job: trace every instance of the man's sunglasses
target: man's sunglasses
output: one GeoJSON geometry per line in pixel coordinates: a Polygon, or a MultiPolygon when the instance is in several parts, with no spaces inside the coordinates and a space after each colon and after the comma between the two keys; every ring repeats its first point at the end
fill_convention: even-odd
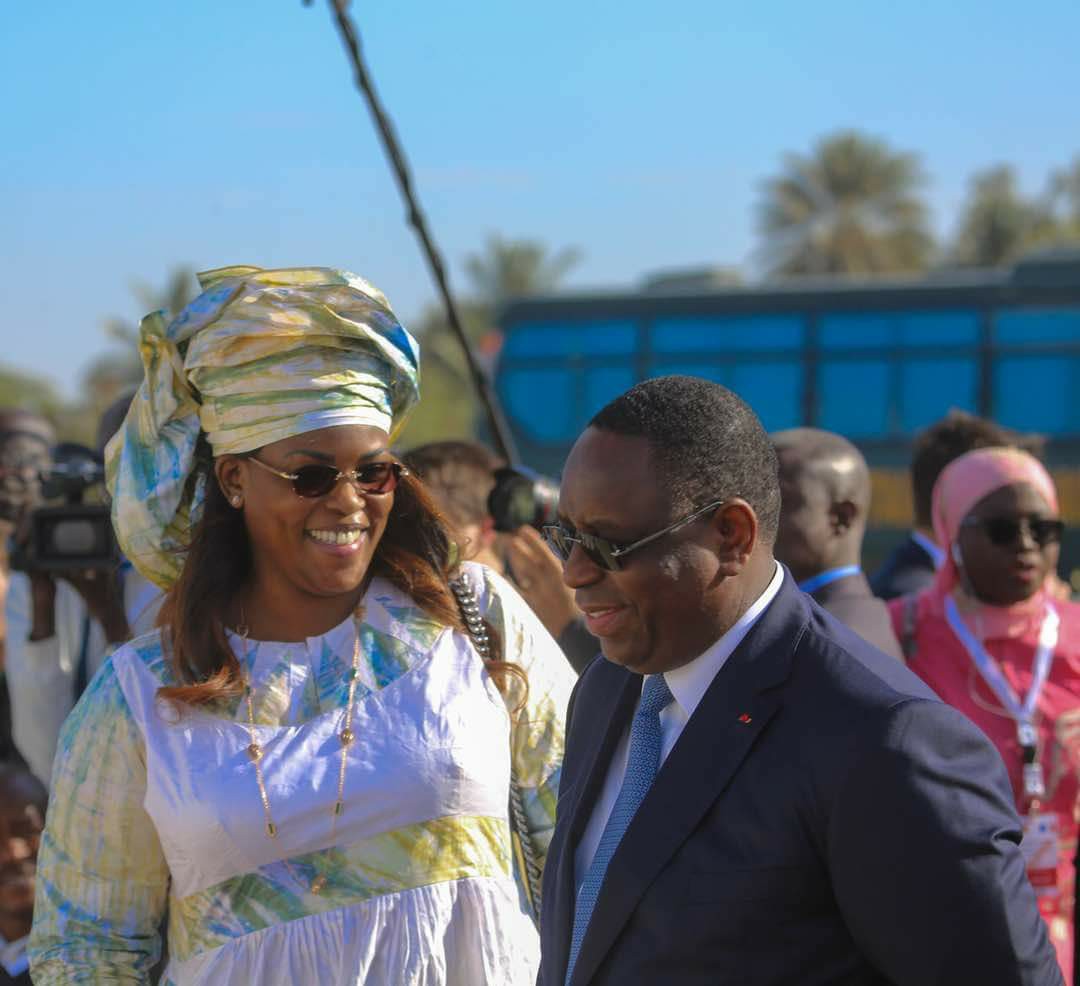
{"type": "Polygon", "coordinates": [[[291,473],[281,471],[252,456],[248,456],[249,460],[268,472],[291,482],[295,493],[302,498],[317,498],[329,494],[343,478],[356,483],[362,493],[369,495],[383,495],[394,492],[402,475],[408,475],[408,471],[401,463],[380,461],[364,464],[353,470],[341,471],[331,465],[311,464],[303,466],[291,473]]]}
{"type": "Polygon", "coordinates": [[[543,526],[542,533],[547,542],[562,562],[568,561],[574,545],[578,545],[589,559],[598,566],[608,571],[619,571],[622,567],[620,559],[630,553],[652,542],[689,524],[703,515],[717,509],[728,501],[719,500],[697,510],[661,530],[628,544],[620,544],[598,536],[570,530],[560,524],[543,526]]]}
{"type": "Polygon", "coordinates": [[[1060,542],[1064,532],[1065,526],[1062,520],[1035,516],[1002,516],[984,518],[966,517],[961,526],[980,528],[993,544],[1002,547],[1014,544],[1018,539],[1023,529],[1027,530],[1036,544],[1042,547],[1052,543],[1060,542]]]}

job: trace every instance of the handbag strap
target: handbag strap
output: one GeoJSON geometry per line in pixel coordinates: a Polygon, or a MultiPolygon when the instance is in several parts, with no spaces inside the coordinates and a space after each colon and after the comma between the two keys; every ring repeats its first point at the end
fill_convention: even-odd
{"type": "MultiPolygon", "coordinates": [[[[542,872],[535,848],[529,834],[522,793],[516,771],[511,763],[509,803],[509,812],[521,857],[521,864],[529,904],[534,922],[539,922],[542,872]]],[[[467,629],[477,651],[485,663],[491,660],[491,642],[481,615],[475,590],[465,571],[460,569],[457,577],[448,583],[456,598],[467,629]]]]}

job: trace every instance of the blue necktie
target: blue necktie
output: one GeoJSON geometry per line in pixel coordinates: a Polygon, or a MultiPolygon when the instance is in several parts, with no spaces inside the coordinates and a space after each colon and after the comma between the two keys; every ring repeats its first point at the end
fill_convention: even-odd
{"type": "Polygon", "coordinates": [[[660,765],[661,739],[660,711],[674,700],[662,674],[656,674],[645,681],[640,702],[631,724],[628,758],[623,782],[596,851],[577,896],[565,984],[569,984],[576,960],[608,866],[630,822],[640,806],[653,782],[660,765]]]}

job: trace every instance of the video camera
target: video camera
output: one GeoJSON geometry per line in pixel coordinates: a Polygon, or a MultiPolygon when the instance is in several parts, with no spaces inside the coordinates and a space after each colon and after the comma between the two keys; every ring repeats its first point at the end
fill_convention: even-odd
{"type": "Polygon", "coordinates": [[[84,503],[87,491],[104,483],[104,467],[99,457],[91,450],[76,443],[62,443],[53,450],[53,464],[41,476],[43,500],[64,499],[62,504],[38,507],[31,511],[29,536],[17,547],[12,557],[12,567],[19,571],[66,572],[93,569],[113,569],[121,562],[121,556],[112,527],[110,507],[104,503],[84,503]]]}
{"type": "Polygon", "coordinates": [[[495,529],[502,532],[512,532],[523,526],[531,526],[539,530],[544,525],[556,523],[559,488],[555,481],[522,466],[498,468],[494,473],[495,485],[488,497],[488,512],[493,517],[495,529]]]}

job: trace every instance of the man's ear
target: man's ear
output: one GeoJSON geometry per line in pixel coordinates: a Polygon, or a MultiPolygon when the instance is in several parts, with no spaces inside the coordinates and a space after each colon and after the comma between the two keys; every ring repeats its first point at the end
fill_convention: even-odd
{"type": "Polygon", "coordinates": [[[747,563],[756,545],[760,533],[758,520],[752,507],[743,498],[733,498],[718,509],[711,519],[710,526],[720,566],[720,574],[727,576],[738,575],[747,563]]]}
{"type": "Polygon", "coordinates": [[[478,543],[480,548],[487,549],[492,549],[496,541],[498,534],[495,528],[495,522],[493,517],[486,515],[479,525],[478,543]]]}
{"type": "Polygon", "coordinates": [[[830,508],[830,526],[833,533],[838,536],[846,535],[854,525],[858,512],[857,506],[850,500],[841,500],[833,503],[830,508]]]}

